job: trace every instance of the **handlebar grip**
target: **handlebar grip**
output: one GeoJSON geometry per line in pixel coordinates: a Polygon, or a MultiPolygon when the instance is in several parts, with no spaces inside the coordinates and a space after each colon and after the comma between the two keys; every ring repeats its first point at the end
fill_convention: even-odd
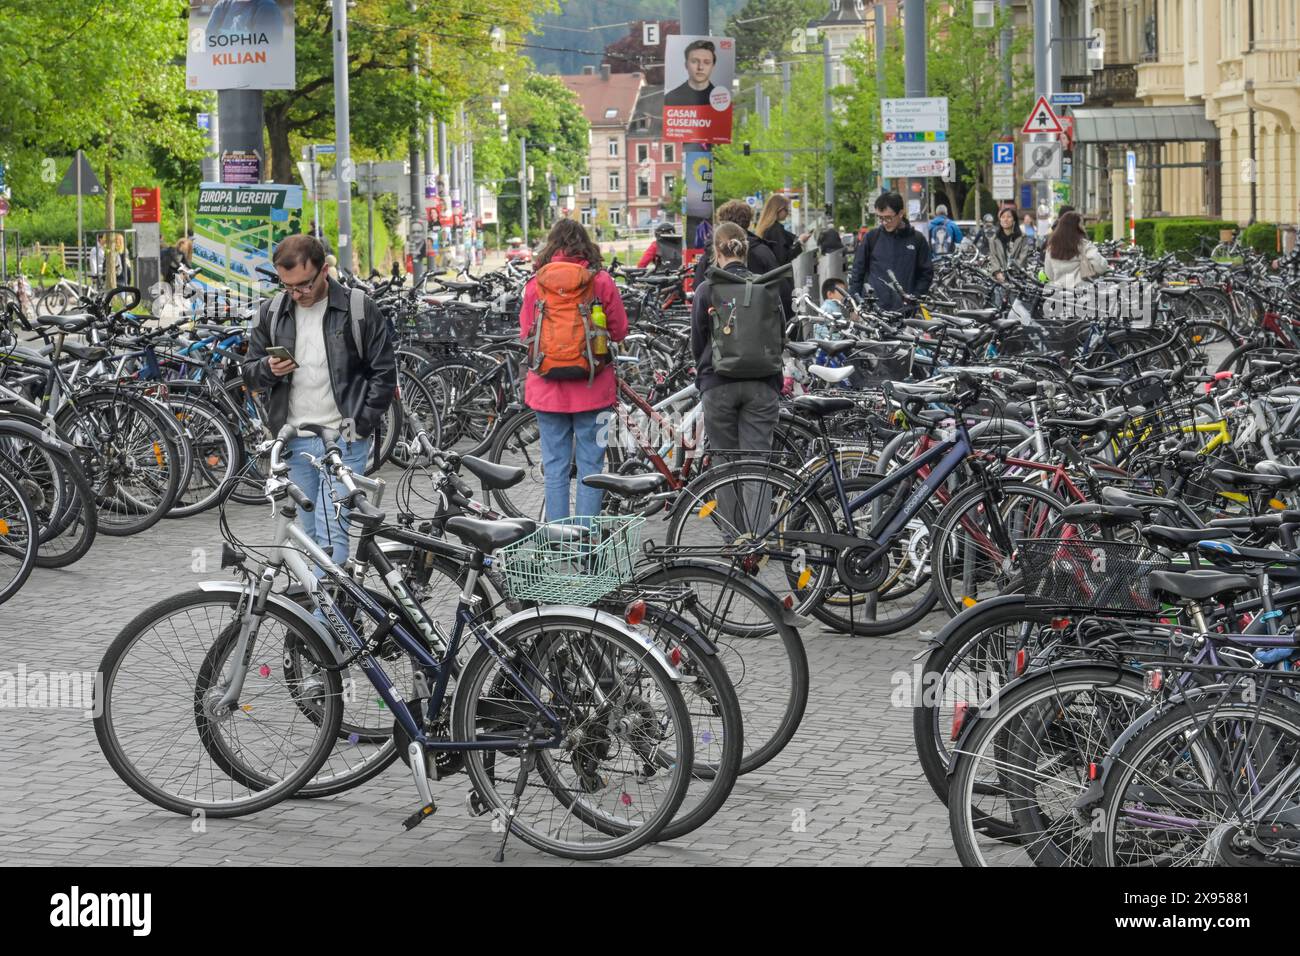
{"type": "Polygon", "coordinates": [[[301,489],[297,485],[289,484],[287,489],[290,496],[304,512],[314,512],[315,502],[301,489]]]}

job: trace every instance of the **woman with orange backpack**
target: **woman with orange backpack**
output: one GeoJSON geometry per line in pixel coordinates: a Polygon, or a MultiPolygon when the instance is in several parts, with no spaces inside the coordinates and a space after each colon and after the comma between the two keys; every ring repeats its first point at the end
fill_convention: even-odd
{"type": "Polygon", "coordinates": [[[574,515],[595,516],[600,510],[603,492],[583,485],[581,478],[604,471],[609,412],[616,404],[616,384],[610,342],[621,342],[628,332],[627,316],[614,279],[601,267],[601,253],[580,222],[562,217],[552,228],[534,263],[535,274],[525,286],[520,313],[521,337],[529,346],[529,368],[525,384],[525,404],[537,414],[545,480],[545,517],[549,522],[570,516],[571,463],[576,457],[578,483],[574,515]]]}

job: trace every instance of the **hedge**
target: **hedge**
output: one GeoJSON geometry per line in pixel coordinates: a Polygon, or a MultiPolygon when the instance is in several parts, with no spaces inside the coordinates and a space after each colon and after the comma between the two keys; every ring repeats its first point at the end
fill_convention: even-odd
{"type": "Polygon", "coordinates": [[[1256,251],[1271,257],[1278,255],[1278,227],[1275,223],[1263,222],[1257,222],[1243,229],[1240,237],[1242,244],[1256,251]]]}
{"type": "Polygon", "coordinates": [[[1218,234],[1221,229],[1235,229],[1235,223],[1221,220],[1197,219],[1168,219],[1157,222],[1154,231],[1154,245],[1151,251],[1158,256],[1173,252],[1201,253],[1201,239],[1207,239],[1214,243],[1218,242],[1218,234]]]}
{"type": "Polygon", "coordinates": [[[1109,220],[1107,220],[1090,225],[1086,228],[1092,241],[1097,243],[1109,241],[1112,237],[1112,231],[1113,223],[1109,220]]]}

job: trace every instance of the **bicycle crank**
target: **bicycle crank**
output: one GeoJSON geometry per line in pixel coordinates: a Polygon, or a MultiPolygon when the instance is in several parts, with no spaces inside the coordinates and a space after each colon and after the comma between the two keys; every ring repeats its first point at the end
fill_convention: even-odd
{"type": "Polygon", "coordinates": [[[870,592],[878,590],[890,576],[891,564],[888,548],[874,561],[872,556],[881,549],[879,544],[870,538],[862,538],[853,546],[839,551],[836,560],[836,571],[842,585],[853,591],[870,592]]]}

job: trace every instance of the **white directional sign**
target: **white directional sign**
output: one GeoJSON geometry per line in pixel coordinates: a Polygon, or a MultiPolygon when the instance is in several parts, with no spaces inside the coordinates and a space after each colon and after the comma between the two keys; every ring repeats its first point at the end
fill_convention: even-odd
{"type": "Polygon", "coordinates": [[[881,99],[882,131],[886,133],[895,132],[916,132],[949,130],[948,101],[947,97],[929,97],[931,98],[881,99]]]}
{"type": "Polygon", "coordinates": [[[1137,160],[1135,151],[1126,151],[1126,177],[1127,185],[1131,187],[1136,186],[1137,160]]]}
{"type": "Polygon", "coordinates": [[[1026,144],[1023,154],[1023,178],[1033,181],[1061,180],[1063,150],[1060,141],[1034,142],[1026,144]]]}
{"type": "Polygon", "coordinates": [[[901,177],[922,177],[942,174],[944,161],[949,158],[948,143],[944,141],[938,142],[898,142],[888,141],[882,144],[882,175],[888,178],[901,177]]]}
{"type": "Polygon", "coordinates": [[[992,197],[996,200],[1015,199],[1015,175],[1014,166],[998,165],[993,167],[992,186],[992,197]]]}

